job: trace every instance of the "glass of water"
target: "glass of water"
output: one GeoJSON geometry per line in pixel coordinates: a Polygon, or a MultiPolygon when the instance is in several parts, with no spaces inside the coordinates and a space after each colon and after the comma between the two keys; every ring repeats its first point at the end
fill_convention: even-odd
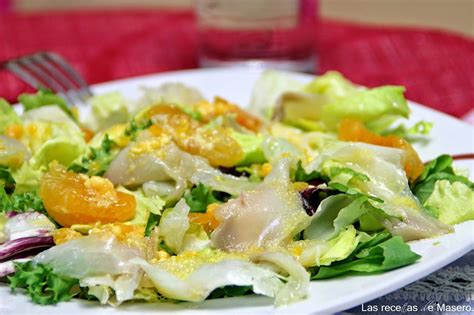
{"type": "Polygon", "coordinates": [[[196,0],[196,10],[199,29],[199,62],[202,67],[231,66],[241,66],[271,68],[309,72],[316,72],[317,58],[314,47],[315,35],[317,0],[196,0]]]}

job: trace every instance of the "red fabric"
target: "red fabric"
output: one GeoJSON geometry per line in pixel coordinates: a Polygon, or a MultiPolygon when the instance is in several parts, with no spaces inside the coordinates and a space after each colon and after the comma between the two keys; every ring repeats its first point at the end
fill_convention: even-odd
{"type": "MultiPolygon", "coordinates": [[[[130,10],[119,12],[68,12],[33,14],[12,13],[0,15],[0,60],[41,50],[52,50],[66,57],[88,82],[93,83],[150,73],[197,67],[197,41],[195,21],[191,12],[183,11],[130,10]]],[[[370,86],[386,84],[400,84],[407,87],[407,97],[453,115],[460,117],[474,107],[474,41],[461,36],[435,31],[362,26],[323,20],[318,27],[317,43],[319,54],[321,71],[338,70],[355,82],[370,86]]],[[[0,94],[10,100],[14,100],[18,94],[26,90],[26,86],[10,74],[0,70],[0,94]]]]}

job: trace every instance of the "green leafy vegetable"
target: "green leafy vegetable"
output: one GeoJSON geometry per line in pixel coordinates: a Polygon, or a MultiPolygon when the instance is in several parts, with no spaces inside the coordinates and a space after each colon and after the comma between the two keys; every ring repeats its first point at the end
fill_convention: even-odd
{"type": "Polygon", "coordinates": [[[45,213],[44,205],[41,199],[36,191],[20,192],[15,192],[16,182],[8,168],[0,166],[0,212],[11,211],[17,212],[34,211],[45,213]]]}
{"type": "Polygon", "coordinates": [[[207,206],[213,203],[222,203],[226,197],[222,193],[214,191],[210,188],[200,183],[198,185],[191,189],[191,191],[184,196],[186,202],[189,207],[191,212],[206,212],[207,206]]]}
{"type": "Polygon", "coordinates": [[[434,160],[426,164],[424,170],[412,187],[412,191],[418,198],[423,205],[434,191],[436,182],[440,180],[446,180],[452,183],[457,182],[461,182],[471,189],[474,189],[474,183],[464,176],[456,175],[452,167],[452,158],[448,155],[442,155],[434,160]]]}
{"type": "Polygon", "coordinates": [[[230,286],[226,286],[218,288],[211,292],[209,296],[208,295],[208,299],[214,299],[228,297],[233,297],[246,295],[252,293],[252,286],[244,286],[228,285],[230,286]]]}
{"type": "Polygon", "coordinates": [[[142,121],[138,122],[134,119],[132,119],[132,120],[129,124],[129,125],[125,131],[125,135],[131,137],[133,141],[134,139],[135,141],[136,137],[140,131],[145,130],[151,127],[152,123],[151,119],[149,119],[142,121]]]}
{"type": "Polygon", "coordinates": [[[389,117],[403,117],[407,118],[409,114],[409,108],[403,94],[405,90],[403,87],[395,86],[384,86],[378,88],[357,92],[339,100],[324,106],[321,112],[321,119],[329,130],[335,130],[339,121],[347,117],[356,118],[363,122],[367,123],[369,128],[375,131],[380,131],[386,129],[394,120],[385,120],[389,117]]]}
{"type": "Polygon", "coordinates": [[[440,180],[435,183],[434,192],[429,196],[424,205],[432,215],[439,219],[441,222],[452,225],[465,221],[474,219],[474,190],[463,183],[458,181],[450,182],[447,180],[440,180]]]}
{"type": "Polygon", "coordinates": [[[237,141],[242,149],[244,154],[242,160],[237,164],[240,166],[266,162],[266,160],[262,148],[263,137],[259,135],[252,134],[248,134],[240,133],[234,130],[231,134],[232,138],[237,141]]]}
{"type": "Polygon", "coordinates": [[[106,134],[99,148],[90,148],[90,151],[88,155],[83,157],[80,164],[75,163],[70,166],[68,170],[78,173],[84,173],[90,176],[100,176],[104,174],[107,169],[113,158],[111,151],[115,144],[112,140],[110,140],[109,136],[106,134]]]}
{"type": "Polygon", "coordinates": [[[388,233],[377,233],[367,241],[361,242],[349,257],[339,262],[335,262],[329,266],[315,269],[313,274],[312,279],[321,279],[334,277],[349,273],[373,273],[391,270],[397,268],[416,262],[421,256],[413,252],[407,244],[398,236],[393,237],[388,233]]]}
{"type": "Polygon", "coordinates": [[[95,96],[90,99],[91,109],[90,113],[84,123],[87,127],[96,132],[106,129],[117,124],[126,123],[129,119],[129,114],[126,102],[120,93],[116,92],[110,92],[95,96]]]}
{"type": "Polygon", "coordinates": [[[350,178],[355,178],[364,182],[370,181],[370,178],[366,175],[359,172],[353,170],[353,169],[346,167],[331,167],[330,170],[329,178],[333,178],[341,174],[346,174],[350,176],[352,177],[350,178]]]}
{"type": "Polygon", "coordinates": [[[161,215],[150,213],[145,230],[145,236],[149,236],[154,228],[154,227],[158,225],[160,221],[161,215]]]}
{"type": "Polygon", "coordinates": [[[297,164],[297,167],[294,174],[294,181],[297,182],[308,182],[319,179],[323,179],[322,175],[317,171],[315,170],[309,173],[310,174],[306,173],[306,172],[302,166],[302,163],[300,159],[297,164]]]}
{"type": "Polygon", "coordinates": [[[391,129],[384,130],[380,135],[394,135],[403,138],[408,139],[414,136],[424,136],[429,134],[433,126],[433,123],[421,120],[413,125],[414,126],[408,127],[403,124],[401,124],[395,128],[391,129]]]}
{"type": "Polygon", "coordinates": [[[312,239],[324,241],[329,240],[339,234],[343,229],[359,220],[361,216],[369,213],[379,218],[382,218],[386,216],[383,211],[373,206],[369,199],[369,197],[361,194],[355,195],[340,194],[338,195],[331,196],[323,200],[318,208],[310,225],[304,232],[305,239],[312,239]]]}
{"type": "Polygon", "coordinates": [[[44,213],[46,212],[43,204],[42,200],[36,192],[26,192],[19,194],[13,194],[10,199],[10,210],[17,212],[36,211],[44,213]]]}
{"type": "Polygon", "coordinates": [[[5,99],[1,98],[0,99],[0,134],[4,133],[6,128],[10,125],[17,124],[21,124],[21,120],[20,118],[16,113],[13,108],[5,99]]]}
{"type": "Polygon", "coordinates": [[[13,292],[18,288],[25,288],[33,302],[41,305],[56,304],[59,302],[67,301],[76,295],[80,293],[79,281],[76,279],[59,275],[53,272],[52,268],[41,264],[35,264],[31,261],[24,263],[15,263],[15,271],[14,275],[7,278],[10,282],[10,287],[13,292]]]}
{"type": "Polygon", "coordinates": [[[30,94],[26,93],[22,94],[18,97],[18,101],[22,104],[25,111],[27,111],[48,105],[55,105],[62,109],[62,110],[72,118],[75,119],[75,118],[72,112],[69,108],[66,102],[63,98],[49,90],[45,89],[41,89],[35,94],[30,94]]]}
{"type": "Polygon", "coordinates": [[[7,167],[0,165],[0,187],[4,187],[5,191],[8,192],[12,193],[15,188],[16,183],[8,167],[7,167]]]}

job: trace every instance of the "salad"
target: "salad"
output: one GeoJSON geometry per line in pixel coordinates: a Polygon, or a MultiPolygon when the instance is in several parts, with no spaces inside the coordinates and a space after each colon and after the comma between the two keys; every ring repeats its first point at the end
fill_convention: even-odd
{"type": "Polygon", "coordinates": [[[199,302],[209,299],[255,294],[272,297],[276,306],[297,302],[307,296],[310,282],[341,276],[378,273],[416,263],[421,256],[411,250],[408,241],[434,237],[453,232],[453,225],[474,219],[474,185],[463,172],[452,168],[453,158],[446,154],[424,164],[411,143],[426,138],[432,125],[424,120],[408,127],[404,121],[411,114],[401,86],[384,86],[370,89],[355,85],[336,72],[329,72],[304,84],[285,73],[266,71],[256,83],[247,111],[219,96],[209,101],[198,90],[180,83],[167,83],[157,87],[145,87],[139,100],[126,100],[118,91],[94,96],[87,108],[69,107],[61,97],[45,90],[19,96],[22,109],[18,111],[0,98],[0,280],[8,283],[12,291],[28,294],[36,304],[55,304],[77,298],[115,306],[125,302],[199,302]]]}

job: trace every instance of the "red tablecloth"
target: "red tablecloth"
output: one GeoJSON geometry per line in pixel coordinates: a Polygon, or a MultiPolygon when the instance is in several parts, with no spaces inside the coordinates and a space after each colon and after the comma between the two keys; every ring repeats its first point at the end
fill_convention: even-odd
{"type": "MultiPolygon", "coordinates": [[[[70,12],[30,14],[13,13],[0,15],[0,60],[41,50],[53,50],[65,56],[84,76],[90,83],[94,83],[143,74],[187,68],[197,67],[197,47],[196,26],[192,13],[188,11],[129,10],[120,12],[70,12]]],[[[320,71],[338,70],[355,82],[370,86],[386,84],[399,84],[407,87],[407,97],[460,118],[474,107],[474,41],[458,35],[435,31],[365,26],[326,21],[320,21],[316,41],[320,58],[320,71]]],[[[2,71],[0,75],[0,95],[13,100],[27,87],[10,74],[2,71]]]]}

